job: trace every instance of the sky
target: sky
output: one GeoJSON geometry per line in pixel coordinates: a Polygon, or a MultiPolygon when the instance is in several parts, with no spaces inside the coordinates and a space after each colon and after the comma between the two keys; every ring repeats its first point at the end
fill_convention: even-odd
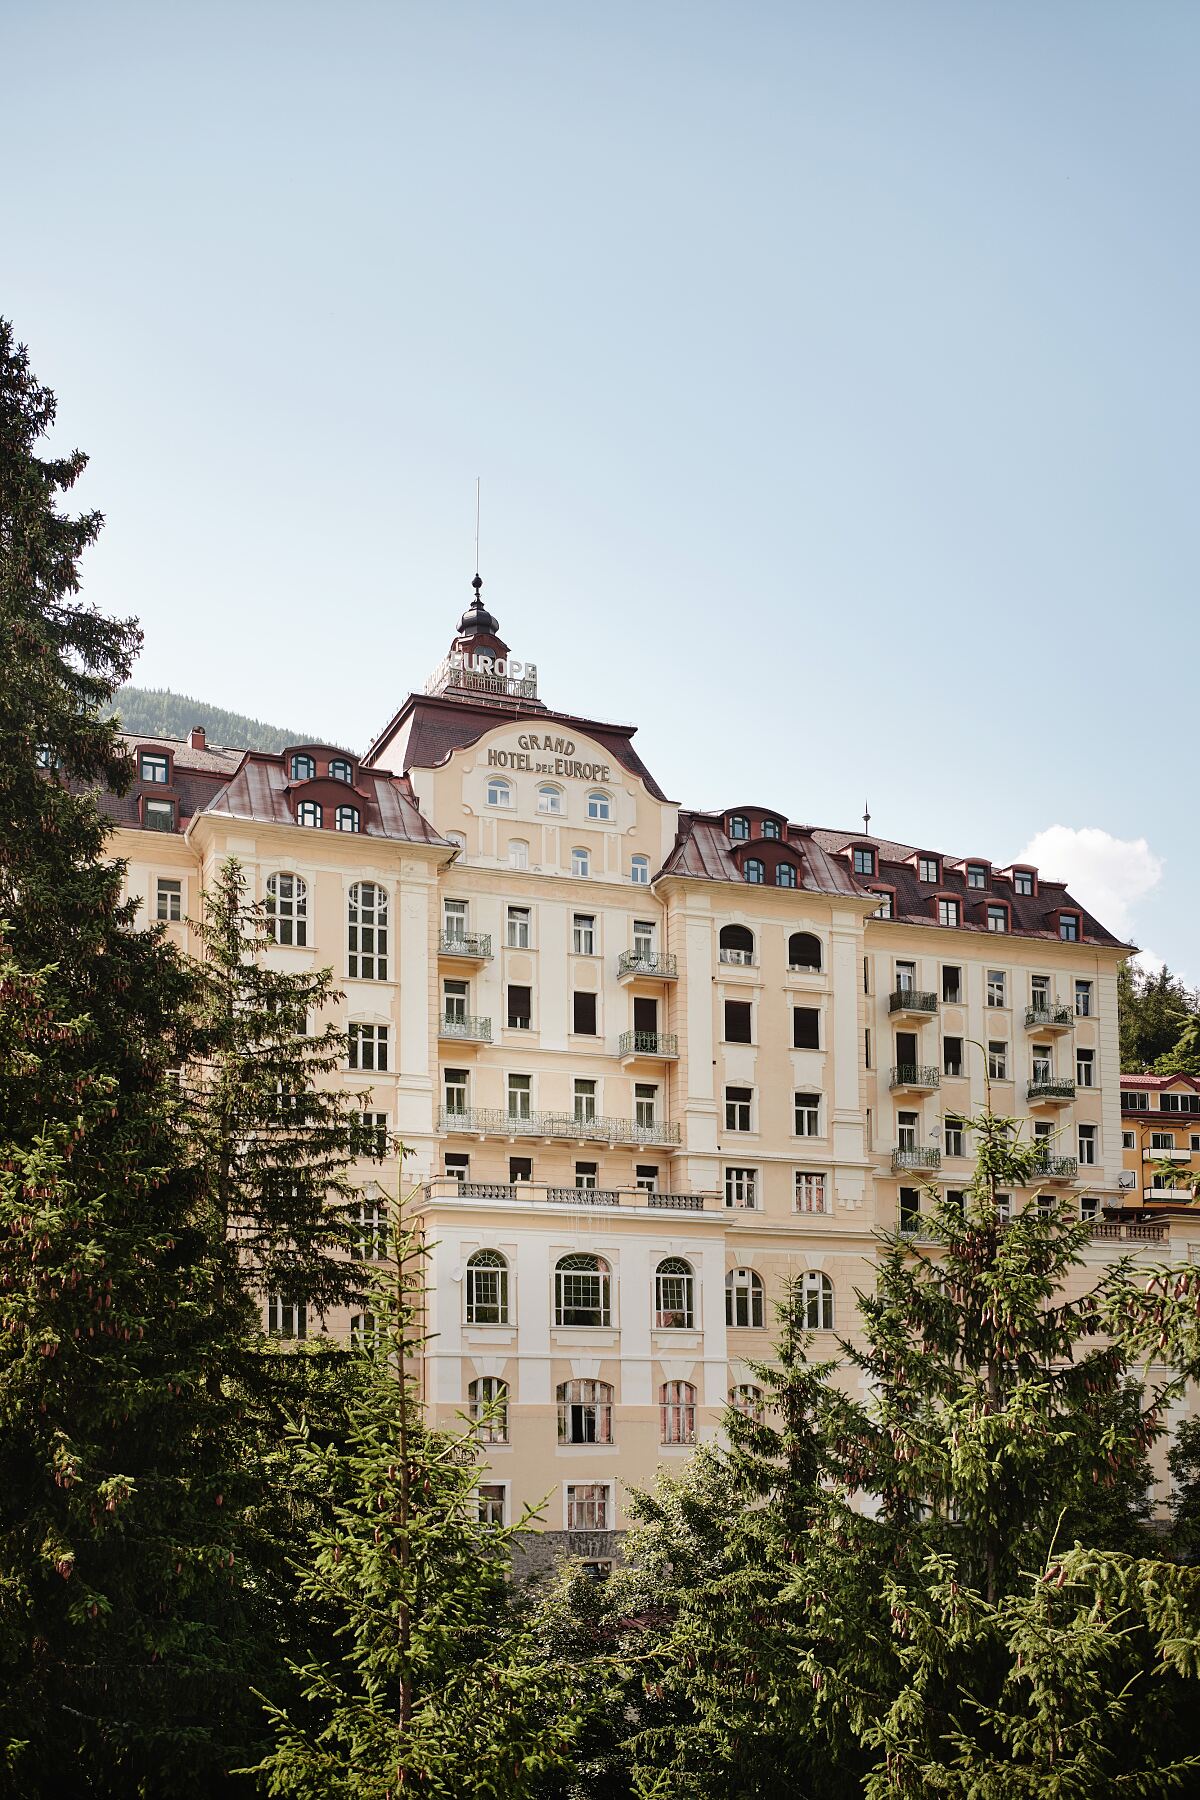
{"type": "Polygon", "coordinates": [[[76,494],[108,521],[84,568],[88,599],[141,620],[146,642],[134,678],[361,749],[444,655],[475,569],[475,481],[482,478],[480,572],[513,654],[538,663],[542,696],[564,711],[639,724],[640,752],[670,796],[700,808],[759,801],[801,822],[851,828],[869,801],[874,831],[948,853],[1037,860],[1123,936],[1200,983],[1192,920],[1198,845],[1186,797],[1195,705],[1188,660],[1198,561],[1196,486],[1200,9],[1193,0],[877,0],[576,5],[186,0],[171,6],[43,2],[5,15],[7,83],[0,135],[7,169],[0,305],[60,402],[55,446],[80,445],[92,459],[76,494]]]}

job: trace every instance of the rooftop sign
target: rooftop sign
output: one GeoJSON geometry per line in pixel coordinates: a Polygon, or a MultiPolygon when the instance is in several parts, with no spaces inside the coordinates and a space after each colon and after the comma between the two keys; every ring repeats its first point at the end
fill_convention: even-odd
{"type": "Polygon", "coordinates": [[[508,656],[492,656],[486,652],[451,652],[425,685],[426,694],[439,694],[448,690],[469,691],[523,699],[537,699],[537,665],[508,656]]]}

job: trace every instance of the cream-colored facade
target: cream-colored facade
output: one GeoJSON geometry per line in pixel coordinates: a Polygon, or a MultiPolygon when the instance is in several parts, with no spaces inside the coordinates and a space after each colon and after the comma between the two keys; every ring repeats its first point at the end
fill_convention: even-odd
{"type": "MultiPolygon", "coordinates": [[[[174,830],[145,830],[147,783],[116,837],[131,889],[183,944],[203,886],[232,854],[264,900],[283,875],[303,883],[305,941],[275,944],[279,967],[331,967],[343,994],[338,1023],[367,1029],[374,1069],[347,1069],[342,1081],[409,1149],[403,1165],[362,1166],[363,1181],[412,1192],[431,1248],[431,1331],[423,1378],[432,1416],[450,1419],[495,1396],[486,1503],[511,1515],[540,1504],[547,1536],[605,1560],[625,1523],[627,1492],[717,1433],[726,1402],[756,1384],[749,1364],[770,1354],[772,1305],[786,1278],[801,1276],[818,1356],[856,1332],[855,1290],[870,1288],[881,1229],[920,1232],[921,1185],[967,1186],[972,1144],[954,1125],[991,1104],[1047,1139],[1048,1178],[1097,1219],[1096,1264],[1118,1249],[1148,1261],[1190,1256],[1190,1232],[1125,1211],[1115,973],[1127,950],[1035,871],[1000,871],[853,834],[814,832],[760,806],[699,815],[666,798],[635,754],[629,730],[547,711],[500,641],[495,622],[477,605],[461,622],[453,664],[430,695],[413,695],[361,761],[312,745],[271,758],[192,745],[135,743],[137,753],[168,754],[174,830]],[[345,765],[358,828],[332,829],[330,770],[345,765]]],[[[345,1335],[348,1317],[304,1324],[345,1335]]],[[[284,1307],[271,1315],[283,1330],[300,1324],[284,1307]]]]}

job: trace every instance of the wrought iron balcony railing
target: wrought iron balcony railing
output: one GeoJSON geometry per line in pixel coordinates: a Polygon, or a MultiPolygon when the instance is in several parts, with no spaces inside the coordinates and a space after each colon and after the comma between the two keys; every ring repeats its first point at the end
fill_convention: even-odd
{"type": "Polygon", "coordinates": [[[1078,1174],[1078,1158],[1068,1155],[1048,1154],[1040,1160],[1037,1173],[1047,1179],[1072,1179],[1078,1174]]]}
{"type": "Polygon", "coordinates": [[[439,1037],[490,1043],[492,1040],[492,1022],[490,1018],[470,1015],[443,1015],[439,1025],[439,1037]]]}
{"type": "Polygon", "coordinates": [[[441,1109],[438,1115],[438,1130],[479,1136],[520,1137],[600,1142],[616,1145],[675,1146],[681,1141],[679,1124],[666,1121],[641,1123],[634,1120],[606,1117],[578,1118],[573,1115],[532,1111],[527,1114],[512,1114],[500,1109],[484,1108],[441,1109]]]}
{"type": "Polygon", "coordinates": [[[938,1009],[938,998],[936,992],[920,990],[913,988],[898,988],[889,997],[889,1013],[893,1014],[901,1012],[935,1014],[938,1009]]]}
{"type": "Polygon", "coordinates": [[[621,952],[618,959],[618,976],[637,975],[663,979],[677,979],[677,957],[673,953],[642,951],[634,949],[621,952]]]}
{"type": "Polygon", "coordinates": [[[891,1070],[890,1087],[894,1089],[901,1088],[936,1090],[940,1085],[940,1071],[934,1066],[906,1064],[893,1066],[891,1070]]]}
{"type": "Polygon", "coordinates": [[[1052,1004],[1052,1005],[1031,1005],[1026,1008],[1025,1017],[1026,1028],[1037,1029],[1054,1029],[1073,1028],[1075,1018],[1067,1005],[1052,1004]]]}
{"type": "Polygon", "coordinates": [[[938,1169],[941,1164],[941,1150],[936,1146],[922,1145],[896,1147],[892,1153],[891,1164],[893,1172],[922,1171],[938,1169]]]}
{"type": "Polygon", "coordinates": [[[1076,1093],[1076,1085],[1073,1080],[1062,1078],[1035,1077],[1027,1084],[1027,1097],[1028,1101],[1043,1100],[1073,1100],[1076,1093]]]}
{"type": "Polygon", "coordinates": [[[636,1055],[673,1059],[678,1056],[678,1042],[676,1034],[631,1030],[621,1034],[619,1041],[619,1053],[622,1057],[636,1055]]]}
{"type": "Polygon", "coordinates": [[[459,933],[442,930],[439,939],[439,953],[444,956],[457,956],[476,961],[490,960],[492,956],[492,942],[490,933],[459,933]]]}

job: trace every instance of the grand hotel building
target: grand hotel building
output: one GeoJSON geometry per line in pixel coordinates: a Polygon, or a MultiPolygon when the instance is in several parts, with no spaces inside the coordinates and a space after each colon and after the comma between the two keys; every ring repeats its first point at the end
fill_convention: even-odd
{"type": "MultiPolygon", "coordinates": [[[[538,697],[536,671],[511,657],[477,584],[445,663],[360,756],[314,743],[271,754],[210,746],[198,727],[188,742],[129,739],[139,776],[129,796],[108,799],[131,890],[185,947],[202,888],[232,854],[274,912],[279,967],[333,966],[351,1049],[344,1084],[410,1151],[403,1165],[361,1171],[385,1191],[412,1190],[432,1252],[432,1339],[422,1377],[433,1417],[489,1409],[485,1510],[513,1516],[525,1502],[543,1503],[543,1555],[563,1540],[602,1563],[625,1522],[626,1492],[718,1432],[725,1403],[756,1404],[749,1362],[769,1354],[773,1301],[786,1277],[798,1277],[819,1348],[856,1331],[855,1290],[870,1287],[880,1228],[920,1232],[921,1185],[966,1186],[973,1148],[962,1120],[991,1102],[1046,1142],[1045,1178],[1096,1221],[1093,1256],[1190,1257],[1190,1232],[1181,1218],[1149,1218],[1124,1173],[1115,976],[1128,948],[1040,870],[802,824],[755,800],[714,812],[689,811],[664,793],[634,747],[634,729],[554,711],[538,697]]],[[[350,1334],[354,1320],[307,1318],[282,1294],[264,1300],[273,1331],[350,1334]]]]}

